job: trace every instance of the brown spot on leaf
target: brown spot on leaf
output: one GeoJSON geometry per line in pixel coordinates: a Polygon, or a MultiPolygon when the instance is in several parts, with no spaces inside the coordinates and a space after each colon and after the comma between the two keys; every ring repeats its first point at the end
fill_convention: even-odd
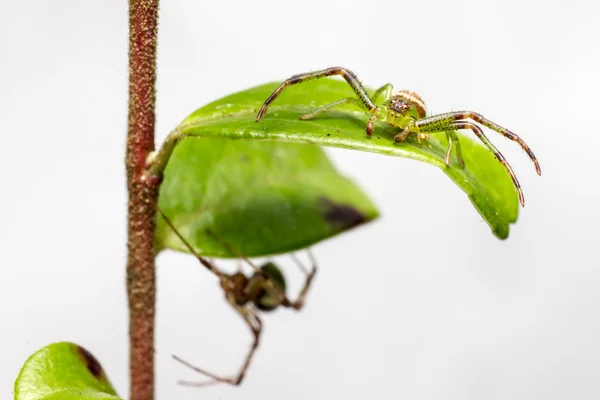
{"type": "Polygon", "coordinates": [[[324,206],[322,214],[326,222],[328,222],[335,230],[344,230],[352,228],[365,222],[366,220],[365,215],[355,208],[350,206],[333,202],[330,198],[319,198],[319,202],[324,206]]]}
{"type": "Polygon", "coordinates": [[[77,350],[84,360],[87,368],[93,376],[97,378],[97,379],[101,379],[104,375],[104,373],[101,365],[95,357],[91,353],[81,346],[77,346],[77,350]]]}

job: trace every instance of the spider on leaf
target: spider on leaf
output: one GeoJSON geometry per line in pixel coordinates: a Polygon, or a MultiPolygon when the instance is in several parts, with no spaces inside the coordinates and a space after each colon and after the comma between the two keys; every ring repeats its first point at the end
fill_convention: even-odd
{"type": "Polygon", "coordinates": [[[518,193],[520,204],[524,207],[524,198],[522,190],[514,172],[504,157],[485,135],[478,123],[518,143],[534,163],[537,173],[541,176],[541,168],[532,151],[518,135],[472,111],[457,111],[440,114],[427,117],[425,104],[417,93],[406,90],[402,90],[392,95],[393,86],[388,83],[377,89],[371,98],[367,92],[353,72],[343,67],[331,67],[324,70],[294,75],[285,81],[269,96],[260,109],[256,118],[257,122],[265,115],[269,106],[286,87],[311,80],[337,75],[343,76],[358,97],[345,98],[323,106],[308,114],[301,116],[302,120],[310,119],[331,108],[344,104],[351,104],[355,105],[371,115],[366,126],[366,133],[369,138],[373,135],[375,121],[382,121],[394,127],[402,129],[394,138],[394,143],[401,143],[412,133],[417,134],[418,140],[430,133],[445,132],[448,141],[448,145],[445,156],[445,164],[449,167],[451,151],[455,146],[458,163],[464,168],[459,142],[455,130],[470,129],[494,155],[497,160],[503,165],[511,178],[518,193]],[[376,101],[383,96],[383,101],[376,105],[376,101]]]}

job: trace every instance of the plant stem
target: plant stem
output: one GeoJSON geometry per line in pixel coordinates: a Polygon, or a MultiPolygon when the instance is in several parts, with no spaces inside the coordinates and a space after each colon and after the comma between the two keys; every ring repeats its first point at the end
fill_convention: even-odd
{"type": "Polygon", "coordinates": [[[147,155],[154,150],[155,102],[156,58],[158,7],[159,0],[129,0],[129,109],[126,160],[127,181],[129,198],[128,207],[128,249],[127,272],[127,291],[129,303],[130,367],[130,400],[150,400],[154,398],[154,330],[156,289],[154,259],[154,232],[155,210],[153,205],[157,198],[159,181],[142,179],[147,155]]]}

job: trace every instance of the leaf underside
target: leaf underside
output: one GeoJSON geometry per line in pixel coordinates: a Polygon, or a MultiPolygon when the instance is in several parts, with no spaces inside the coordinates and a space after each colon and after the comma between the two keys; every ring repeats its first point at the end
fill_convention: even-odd
{"type": "MultiPolygon", "coordinates": [[[[418,143],[414,134],[410,135],[404,143],[393,144],[393,137],[400,131],[382,122],[376,122],[373,138],[366,138],[365,127],[369,115],[351,105],[340,106],[334,110],[329,110],[310,120],[300,120],[299,116],[313,111],[320,106],[347,97],[355,96],[346,82],[330,79],[319,79],[286,88],[272,104],[262,120],[255,122],[257,111],[279,83],[269,83],[227,96],[200,108],[183,121],[179,128],[188,138],[178,145],[175,152],[186,142],[194,143],[189,137],[206,138],[247,139],[254,142],[265,141],[312,144],[373,152],[393,156],[405,157],[425,162],[438,167],[462,190],[466,193],[476,209],[489,225],[496,236],[501,239],[508,238],[509,225],[517,220],[519,205],[516,191],[504,168],[480,142],[458,133],[466,166],[463,170],[458,164],[453,151],[449,168],[444,163],[447,141],[444,133],[436,133],[418,143]]],[[[202,153],[206,144],[195,145],[196,151],[202,153]]],[[[168,200],[161,196],[161,203],[168,200]]]]}
{"type": "MultiPolygon", "coordinates": [[[[321,148],[317,146],[292,143],[226,140],[221,138],[193,138],[184,140],[177,145],[165,170],[159,198],[160,207],[195,250],[206,256],[225,257],[235,256],[206,230],[214,232],[234,248],[248,257],[287,252],[302,248],[372,220],[378,216],[377,209],[358,187],[337,172],[321,148]]],[[[156,244],[158,249],[167,248],[186,251],[183,243],[159,216],[157,223],[156,244]]]]}
{"type": "Polygon", "coordinates": [[[72,343],[61,342],[49,345],[39,350],[29,357],[20,371],[14,386],[14,400],[66,400],[70,399],[91,400],[120,400],[107,378],[100,364],[91,353],[82,347],[72,343]]]}

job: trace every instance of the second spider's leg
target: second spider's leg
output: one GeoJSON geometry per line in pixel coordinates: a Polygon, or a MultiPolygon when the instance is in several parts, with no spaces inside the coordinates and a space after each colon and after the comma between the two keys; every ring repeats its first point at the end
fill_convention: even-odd
{"type": "Polygon", "coordinates": [[[154,206],[157,211],[162,217],[167,224],[176,235],[181,241],[191,254],[195,256],[200,262],[204,266],[210,271],[214,274],[223,279],[224,275],[211,261],[201,256],[182,235],[172,222],[153,199],[152,201],[154,206]]]}
{"type": "Polygon", "coordinates": [[[343,77],[348,83],[356,94],[363,108],[370,112],[374,111],[376,107],[367,92],[359,81],[355,74],[351,71],[342,67],[332,67],[324,70],[295,75],[283,82],[267,99],[258,112],[256,119],[257,122],[264,116],[267,111],[268,107],[275,99],[286,87],[304,82],[309,80],[318,79],[326,77],[338,75],[343,77]]]}
{"type": "Polygon", "coordinates": [[[456,134],[454,131],[446,131],[446,135],[448,143],[448,146],[445,157],[445,163],[448,167],[450,164],[450,159],[452,148],[455,147],[456,149],[456,154],[459,165],[463,168],[466,166],[462,157],[460,143],[456,134]]]}
{"type": "Polygon", "coordinates": [[[309,249],[308,253],[311,261],[312,267],[311,272],[307,271],[300,261],[296,257],[292,252],[291,256],[294,261],[305,274],[306,276],[305,282],[303,287],[298,297],[295,301],[289,303],[285,306],[300,310],[304,305],[304,300],[310,288],[312,282],[317,271],[317,265],[315,259],[309,249]]]}
{"type": "Polygon", "coordinates": [[[541,175],[541,168],[535,156],[529,147],[518,135],[499,125],[485,118],[480,114],[470,111],[457,111],[433,116],[421,119],[414,124],[423,131],[438,132],[446,130],[448,126],[455,122],[469,119],[475,121],[492,130],[518,143],[527,154],[534,164],[538,175],[541,175]]]}
{"type": "Polygon", "coordinates": [[[300,116],[300,120],[307,120],[313,118],[319,114],[329,109],[343,104],[350,103],[355,105],[359,107],[364,110],[364,106],[358,99],[354,98],[344,98],[346,99],[339,100],[335,102],[325,105],[310,113],[300,116]]]}
{"type": "Polygon", "coordinates": [[[174,355],[173,358],[183,364],[195,371],[210,378],[212,380],[201,382],[181,381],[177,382],[185,386],[202,387],[220,383],[226,383],[234,385],[239,385],[243,380],[246,372],[257,349],[259,344],[260,335],[262,330],[262,323],[260,319],[253,310],[247,307],[239,306],[233,302],[230,302],[233,306],[243,318],[250,328],[254,337],[251,347],[242,366],[237,375],[230,377],[220,377],[205,370],[197,367],[182,359],[174,355]]]}
{"type": "Polygon", "coordinates": [[[521,205],[524,206],[524,196],[520,185],[514,172],[509,164],[500,152],[489,140],[485,135],[479,126],[471,122],[459,121],[450,124],[447,128],[453,130],[468,129],[472,130],[475,134],[490,150],[496,158],[505,168],[511,178],[518,193],[519,200],[521,205]]]}
{"type": "Polygon", "coordinates": [[[383,95],[383,101],[389,100],[392,96],[393,87],[389,82],[376,90],[373,94],[372,99],[374,103],[377,103],[378,99],[378,98],[382,93],[383,95]]]}

